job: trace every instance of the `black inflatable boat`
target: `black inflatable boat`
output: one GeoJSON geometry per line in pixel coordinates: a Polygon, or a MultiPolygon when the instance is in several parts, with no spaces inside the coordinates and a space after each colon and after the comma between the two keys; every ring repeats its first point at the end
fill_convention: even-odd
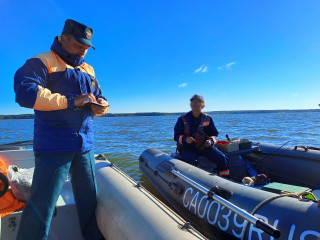
{"type": "Polygon", "coordinates": [[[230,161],[230,171],[232,180],[224,179],[215,174],[215,164],[200,156],[196,167],[179,160],[179,156],[174,155],[170,156],[156,149],[149,149],[143,152],[139,160],[139,166],[144,174],[160,193],[172,206],[178,212],[195,227],[208,237],[212,239],[248,239],[271,240],[275,238],[290,240],[319,240],[320,236],[320,149],[301,146],[295,148],[268,144],[256,143],[249,149],[227,153],[230,161]],[[211,196],[217,196],[229,203],[251,214],[258,219],[262,220],[280,231],[272,237],[234,210],[211,196]],[[243,178],[249,177],[263,172],[271,181],[262,185],[245,185],[241,182],[243,178]]]}

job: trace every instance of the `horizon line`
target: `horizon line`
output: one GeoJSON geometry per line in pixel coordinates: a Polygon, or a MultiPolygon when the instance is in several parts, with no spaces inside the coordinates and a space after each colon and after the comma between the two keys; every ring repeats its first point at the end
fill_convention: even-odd
{"type": "MultiPolygon", "coordinates": [[[[307,108],[305,109],[259,109],[251,110],[247,109],[239,110],[218,110],[202,111],[205,112],[234,112],[249,111],[253,111],[251,112],[258,111],[296,111],[313,110],[317,110],[320,108],[307,108]]],[[[144,114],[153,113],[168,114],[183,113],[186,111],[183,111],[179,112],[127,112],[125,113],[121,112],[113,113],[111,112],[106,114],[144,114]]],[[[20,114],[0,114],[0,116],[11,116],[28,115],[32,115],[35,113],[22,113],[20,114]]]]}

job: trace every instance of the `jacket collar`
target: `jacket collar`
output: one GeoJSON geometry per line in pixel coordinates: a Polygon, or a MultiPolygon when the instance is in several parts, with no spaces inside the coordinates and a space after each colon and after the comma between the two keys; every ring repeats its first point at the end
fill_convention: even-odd
{"type": "MultiPolygon", "coordinates": [[[[186,115],[187,118],[190,119],[191,122],[191,118],[194,117],[192,115],[192,111],[189,111],[186,115]]],[[[203,112],[201,112],[199,116],[201,119],[204,115],[203,112]]]]}
{"type": "Polygon", "coordinates": [[[58,54],[58,56],[68,64],[74,67],[82,65],[83,61],[84,63],[84,58],[81,57],[77,55],[68,53],[68,52],[63,49],[59,42],[59,36],[55,37],[54,41],[51,47],[51,50],[58,54]]]}

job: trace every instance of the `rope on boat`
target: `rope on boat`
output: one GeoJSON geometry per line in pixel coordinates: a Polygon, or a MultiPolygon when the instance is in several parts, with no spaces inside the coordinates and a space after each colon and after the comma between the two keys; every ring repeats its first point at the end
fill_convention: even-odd
{"type": "MultiPolygon", "coordinates": [[[[300,199],[304,199],[303,196],[310,195],[315,199],[316,199],[315,195],[311,192],[305,191],[301,193],[289,193],[289,192],[282,194],[270,197],[271,198],[266,199],[260,203],[255,207],[251,213],[251,215],[254,215],[261,207],[267,203],[268,203],[273,200],[284,197],[292,197],[300,199]]],[[[245,234],[247,230],[249,224],[248,220],[244,228],[241,240],[244,240],[245,234]]]]}
{"type": "MultiPolygon", "coordinates": [[[[287,142],[283,144],[279,147],[270,153],[269,153],[265,156],[257,160],[253,163],[254,162],[249,162],[256,166],[258,162],[262,162],[263,167],[264,169],[265,171],[266,169],[266,174],[269,175],[268,172],[268,171],[265,166],[263,161],[264,160],[271,156],[272,157],[273,157],[272,154],[276,152],[282,148],[290,142],[291,141],[287,141],[287,142]]],[[[234,176],[231,180],[233,180],[237,178],[239,176],[246,172],[248,170],[244,170],[234,176]]],[[[246,158],[244,157],[242,156],[247,154],[242,154],[241,157],[246,158]]],[[[256,144],[258,145],[261,143],[259,142],[256,144]]]]}

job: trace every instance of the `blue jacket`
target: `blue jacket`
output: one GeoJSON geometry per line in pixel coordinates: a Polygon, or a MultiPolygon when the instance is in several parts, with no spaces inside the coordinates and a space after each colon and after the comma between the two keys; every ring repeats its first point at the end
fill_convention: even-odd
{"type": "MultiPolygon", "coordinates": [[[[195,137],[195,135],[198,129],[199,124],[201,123],[201,119],[202,115],[206,117],[207,121],[203,123],[203,130],[205,134],[209,137],[212,137],[212,136],[216,137],[218,136],[218,132],[210,115],[209,115],[205,113],[201,113],[201,115],[199,118],[195,118],[192,116],[192,112],[191,111],[179,117],[176,124],[174,128],[174,140],[178,143],[182,144],[184,147],[190,145],[186,143],[186,140],[189,135],[190,136],[195,137]],[[187,121],[187,123],[189,127],[189,134],[186,134],[183,119],[184,116],[187,121]]],[[[213,145],[213,140],[210,138],[209,139],[212,143],[213,145]]]]}
{"type": "Polygon", "coordinates": [[[34,130],[34,153],[61,153],[84,152],[94,149],[93,113],[90,107],[74,107],[74,97],[83,94],[91,93],[97,98],[103,98],[101,89],[95,77],[94,71],[92,67],[84,62],[84,59],[76,55],[70,54],[63,49],[56,37],[51,47],[51,51],[37,55],[26,62],[16,73],[14,79],[14,88],[16,95],[16,102],[23,107],[35,109],[34,130]]]}

